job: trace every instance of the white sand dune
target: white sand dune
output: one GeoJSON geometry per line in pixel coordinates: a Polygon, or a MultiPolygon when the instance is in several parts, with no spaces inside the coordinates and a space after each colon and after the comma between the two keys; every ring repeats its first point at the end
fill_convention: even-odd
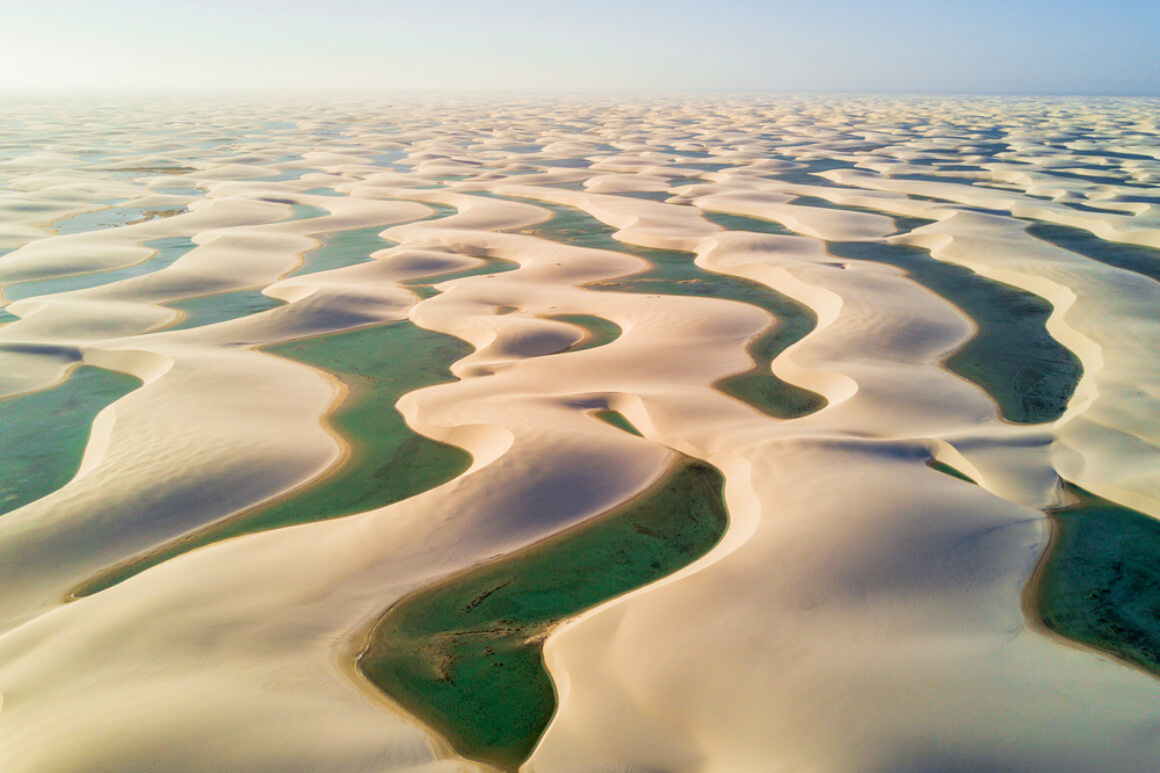
{"type": "Polygon", "coordinates": [[[585,522],[649,488],[681,452],[719,467],[731,522],[720,543],[686,568],[565,621],[544,649],[560,705],[523,771],[1126,771],[1160,769],[1160,684],[1152,675],[1044,631],[1026,602],[1028,583],[1050,540],[1044,508],[1060,505],[1060,479],[1160,518],[1159,282],[1036,240],[1024,230],[1033,219],[1082,229],[1106,240],[1160,248],[1160,111],[1149,100],[1053,101],[987,99],[666,99],[465,100],[356,105],[306,101],[126,105],[114,115],[84,104],[14,101],[19,136],[0,150],[0,290],[28,291],[0,314],[0,398],[14,401],[70,378],[78,362],[137,376],[143,384],[96,414],[79,468],[65,486],[0,517],[0,756],[6,773],[111,773],[123,771],[484,771],[367,682],[353,665],[371,622],[407,593],[585,522]],[[94,595],[67,601],[68,593],[109,566],[320,479],[351,451],[325,420],[348,392],[336,378],[260,347],[385,322],[408,323],[467,342],[473,351],[450,365],[454,380],[405,393],[395,406],[415,432],[465,449],[473,459],[465,473],[410,498],[356,515],[232,538],[175,557],[94,595]],[[942,365],[975,331],[965,313],[891,266],[830,255],[826,242],[904,243],[1050,302],[1048,332],[1081,360],[1084,377],[1058,420],[1027,426],[1002,421],[991,395],[942,365]],[[777,321],[755,306],[705,295],[623,292],[607,285],[648,267],[639,256],[543,238],[550,205],[572,208],[611,228],[620,244],[688,253],[704,271],[752,280],[813,310],[816,327],[773,359],[772,374],[827,398],[822,410],[778,421],[712,385],[753,365],[748,345],[777,321]],[[324,239],[366,228],[384,240],[328,270],[296,274],[324,239]],[[586,332],[557,315],[596,315],[621,328],[614,341],[585,350],[586,332]],[[781,224],[786,235],[725,230],[704,213],[729,213],[781,224]],[[148,241],[185,238],[192,246],[163,268],[148,241]],[[643,438],[596,420],[596,410],[621,411],[643,438]],[[929,468],[934,458],[970,475],[976,486],[929,468]],[[210,322],[178,308],[192,301],[222,312],[210,322]],[[269,303],[254,312],[228,303],[242,293],[269,303]],[[901,234],[892,215],[932,221],[901,234]],[[833,208],[794,203],[801,196],[829,200],[833,208]]]}

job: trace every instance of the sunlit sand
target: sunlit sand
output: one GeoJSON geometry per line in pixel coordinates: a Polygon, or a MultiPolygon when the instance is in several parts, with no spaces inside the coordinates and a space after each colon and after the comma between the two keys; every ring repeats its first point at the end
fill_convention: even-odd
{"type": "Polygon", "coordinates": [[[5,773],[121,771],[878,771],[989,770],[1142,771],[1160,769],[1160,631],[1155,624],[1160,495],[1160,104],[1149,99],[595,98],[131,103],[112,114],[85,102],[12,100],[0,153],[0,435],[7,456],[0,484],[0,762],[5,773]]]}

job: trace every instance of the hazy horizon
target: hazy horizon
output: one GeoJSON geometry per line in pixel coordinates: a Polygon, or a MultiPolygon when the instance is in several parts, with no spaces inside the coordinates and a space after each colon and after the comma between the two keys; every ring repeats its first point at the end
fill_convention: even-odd
{"type": "Polygon", "coordinates": [[[411,92],[636,92],[1125,96],[1160,96],[1160,60],[1153,45],[1154,30],[1160,29],[1160,4],[1128,0],[1109,7],[1080,0],[1052,3],[948,2],[936,6],[905,0],[870,7],[852,0],[824,0],[804,8],[787,3],[734,0],[709,11],[685,0],[668,3],[646,0],[627,8],[602,0],[554,7],[519,0],[477,5],[455,1],[434,7],[346,0],[329,4],[323,13],[303,2],[233,4],[212,0],[193,6],[159,6],[139,0],[114,0],[96,5],[67,0],[51,5],[15,0],[0,18],[0,91],[170,90],[411,92]]]}

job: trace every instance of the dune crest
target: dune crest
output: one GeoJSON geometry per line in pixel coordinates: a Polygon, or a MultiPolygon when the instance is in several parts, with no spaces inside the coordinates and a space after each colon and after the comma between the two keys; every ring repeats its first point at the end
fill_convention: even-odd
{"type": "MultiPolygon", "coordinates": [[[[1117,625],[1073,625],[1116,568],[1071,569],[1084,512],[1113,513],[1099,539],[1146,572],[1160,506],[1160,195],[1160,111],[1153,100],[751,97],[490,99],[359,104],[316,101],[132,103],[114,115],[85,102],[12,101],[13,139],[0,148],[0,416],[9,469],[53,468],[23,488],[0,475],[0,758],[13,773],[151,770],[485,771],[489,762],[520,771],[704,771],[1146,770],[1160,768],[1160,748],[1144,729],[1160,721],[1160,692],[1146,642],[1116,642],[1117,625]],[[356,664],[362,653],[386,654],[375,624],[463,580],[469,611],[481,605],[536,674],[537,720],[499,754],[486,750],[487,724],[466,734],[429,725],[417,704],[356,664]],[[568,538],[588,539],[659,491],[678,460],[724,479],[710,538],[564,610],[509,627],[493,575],[568,538]]],[[[576,569],[610,579],[663,531],[633,520],[607,563],[576,569]]],[[[457,672],[438,630],[405,626],[415,660],[453,681],[457,672]]],[[[663,545],[681,545],[680,518],[668,519],[663,545]]],[[[440,722],[477,721],[457,705],[440,722]]]]}

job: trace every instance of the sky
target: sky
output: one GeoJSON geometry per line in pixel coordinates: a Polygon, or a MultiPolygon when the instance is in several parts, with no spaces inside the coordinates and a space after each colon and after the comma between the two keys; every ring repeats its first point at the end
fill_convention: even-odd
{"type": "Polygon", "coordinates": [[[666,0],[541,0],[410,0],[3,0],[0,4],[0,90],[227,89],[429,91],[617,91],[1099,94],[1160,96],[1160,0],[922,0],[666,0]]]}

